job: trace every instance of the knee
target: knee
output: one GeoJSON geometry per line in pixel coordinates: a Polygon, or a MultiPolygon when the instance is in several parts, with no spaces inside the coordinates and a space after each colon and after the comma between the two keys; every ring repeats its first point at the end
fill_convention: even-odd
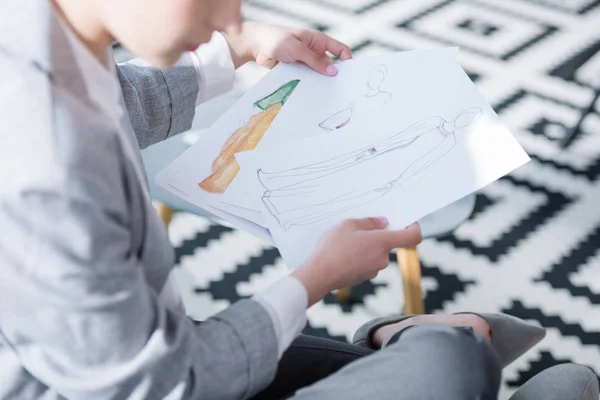
{"type": "Polygon", "coordinates": [[[568,395],[575,399],[581,399],[585,400],[594,399],[598,399],[599,393],[599,388],[598,377],[590,368],[576,364],[562,364],[550,368],[539,375],[547,375],[547,380],[554,382],[560,382],[561,386],[569,391],[568,395]]]}
{"type": "Polygon", "coordinates": [[[406,332],[402,341],[410,339],[420,342],[423,346],[427,348],[429,353],[454,364],[459,361],[462,366],[482,367],[485,364],[491,367],[499,363],[498,357],[490,344],[481,337],[469,329],[440,326],[424,326],[419,329],[412,329],[412,332],[406,332]]]}
{"type": "Polygon", "coordinates": [[[399,342],[413,341],[413,345],[421,348],[422,356],[429,359],[427,370],[427,374],[434,378],[439,375],[442,380],[451,373],[457,384],[463,387],[466,393],[474,393],[473,398],[487,398],[485,394],[490,394],[489,398],[494,398],[500,386],[501,368],[499,357],[488,342],[470,330],[436,326],[427,326],[420,329],[414,328],[409,331],[401,338],[399,342]]]}
{"type": "Polygon", "coordinates": [[[531,379],[520,388],[511,399],[516,400],[542,399],[553,398],[564,400],[597,400],[599,395],[598,390],[598,378],[592,370],[584,366],[573,364],[561,364],[545,370],[531,379]]]}
{"type": "Polygon", "coordinates": [[[558,376],[567,377],[570,379],[574,379],[582,381],[588,381],[593,378],[597,378],[594,372],[588,367],[582,365],[576,364],[567,363],[563,364],[560,364],[547,369],[541,374],[547,373],[554,376],[558,376]]]}

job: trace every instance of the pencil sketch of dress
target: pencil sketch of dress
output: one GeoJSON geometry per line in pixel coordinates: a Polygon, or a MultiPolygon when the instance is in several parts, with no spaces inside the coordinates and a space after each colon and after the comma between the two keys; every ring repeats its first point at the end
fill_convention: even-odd
{"type": "Polygon", "coordinates": [[[284,171],[274,172],[258,171],[258,177],[265,190],[261,200],[283,229],[287,230],[294,225],[308,225],[379,199],[403,184],[435,163],[451,151],[456,144],[456,132],[469,126],[482,115],[480,108],[468,108],[449,121],[437,116],[422,120],[384,139],[378,141],[369,146],[320,162],[284,171]],[[370,171],[378,171],[367,178],[356,179],[359,175],[364,175],[365,167],[370,171]],[[342,186],[338,182],[353,182],[342,186]]]}
{"type": "Polygon", "coordinates": [[[367,117],[375,110],[391,101],[392,97],[391,93],[380,89],[387,76],[387,67],[384,65],[378,65],[372,69],[366,81],[367,89],[367,93],[351,102],[349,106],[345,109],[337,112],[320,123],[319,127],[326,131],[334,131],[342,128],[348,125],[353,118],[358,118],[367,117]]]}

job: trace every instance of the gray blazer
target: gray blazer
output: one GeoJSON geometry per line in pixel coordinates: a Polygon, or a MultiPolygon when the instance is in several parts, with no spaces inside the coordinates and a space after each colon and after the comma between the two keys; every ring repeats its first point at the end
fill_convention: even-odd
{"type": "MultiPolygon", "coordinates": [[[[232,399],[249,397],[273,379],[277,363],[277,344],[272,323],[266,311],[255,301],[245,299],[196,328],[184,315],[165,308],[157,298],[173,265],[173,252],[164,229],[144,191],[131,159],[126,157],[113,127],[91,106],[85,83],[74,63],[71,48],[48,0],[0,0],[0,395],[2,399],[64,398],[75,399],[151,399],[174,398],[232,399]]],[[[121,121],[131,140],[142,148],[190,128],[199,84],[192,64],[185,59],[173,70],[161,71],[129,64],[118,65],[118,74],[129,119],[121,121]]]]}

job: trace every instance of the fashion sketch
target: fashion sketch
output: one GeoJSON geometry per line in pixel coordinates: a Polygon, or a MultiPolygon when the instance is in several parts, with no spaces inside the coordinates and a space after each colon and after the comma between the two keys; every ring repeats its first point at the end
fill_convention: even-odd
{"type": "Polygon", "coordinates": [[[211,175],[198,184],[205,191],[211,193],[224,193],[239,171],[239,166],[235,158],[234,154],[240,152],[252,150],[256,147],[300,81],[298,80],[293,80],[284,84],[272,93],[252,104],[259,109],[259,112],[251,116],[247,123],[238,129],[231,135],[223,146],[217,158],[213,161],[211,175]]]}
{"type": "Polygon", "coordinates": [[[258,178],[265,190],[261,200],[285,231],[295,225],[306,225],[319,222],[332,216],[372,202],[400,187],[406,182],[435,164],[452,150],[457,143],[456,132],[470,126],[482,113],[479,108],[469,108],[460,113],[454,119],[449,120],[436,116],[419,121],[400,131],[360,149],[317,163],[283,171],[269,172],[258,170],[258,178]],[[365,171],[377,171],[366,178],[365,171]]]}
{"type": "Polygon", "coordinates": [[[381,87],[387,76],[387,66],[383,65],[378,65],[372,69],[366,81],[367,91],[365,95],[358,98],[350,103],[348,107],[342,110],[337,112],[323,121],[319,123],[319,127],[326,131],[334,131],[342,128],[348,125],[353,118],[359,118],[363,115],[368,116],[375,110],[386,104],[392,100],[392,93],[382,90],[381,87]]]}

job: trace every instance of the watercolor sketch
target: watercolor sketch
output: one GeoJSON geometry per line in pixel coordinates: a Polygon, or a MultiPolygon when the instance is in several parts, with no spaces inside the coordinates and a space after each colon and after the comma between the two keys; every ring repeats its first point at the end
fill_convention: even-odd
{"type": "Polygon", "coordinates": [[[392,93],[387,91],[382,90],[382,86],[387,76],[387,66],[383,65],[378,65],[371,70],[366,82],[367,90],[366,94],[356,99],[349,104],[347,108],[337,112],[326,119],[319,123],[319,127],[326,131],[334,131],[342,128],[348,125],[352,119],[362,115],[368,116],[376,109],[388,103],[392,100],[392,93]]]}
{"type": "Polygon", "coordinates": [[[239,171],[239,166],[234,156],[235,153],[253,150],[258,144],[300,81],[296,79],[285,83],[272,93],[252,104],[261,111],[251,116],[246,124],[238,129],[231,135],[223,146],[219,154],[212,164],[211,174],[198,184],[205,191],[211,193],[224,193],[227,188],[239,171]]]}
{"type": "Polygon", "coordinates": [[[400,187],[409,180],[434,165],[451,151],[457,143],[456,133],[474,123],[482,114],[481,109],[474,107],[465,110],[451,120],[436,116],[422,120],[386,138],[376,141],[370,146],[337,156],[324,161],[283,171],[268,172],[258,169],[258,178],[264,189],[262,200],[271,215],[275,217],[282,229],[288,230],[295,225],[309,225],[374,201],[400,187]],[[354,178],[365,175],[366,170],[370,179],[354,178]]]}

